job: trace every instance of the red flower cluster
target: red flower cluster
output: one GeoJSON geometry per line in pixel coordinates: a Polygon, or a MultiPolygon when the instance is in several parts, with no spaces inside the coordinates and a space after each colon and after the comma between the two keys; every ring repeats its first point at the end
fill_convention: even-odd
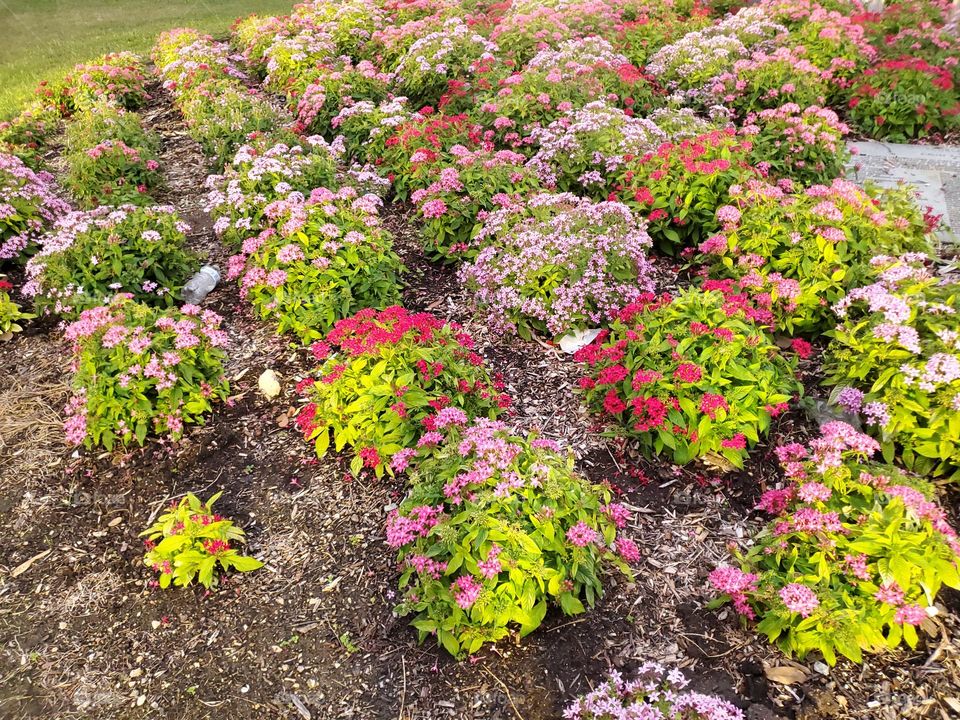
{"type": "MultiPolygon", "coordinates": [[[[316,358],[323,359],[329,355],[329,344],[337,345],[354,356],[374,353],[382,346],[396,344],[407,335],[413,335],[417,343],[428,343],[433,339],[435,331],[444,326],[444,322],[429,313],[411,313],[401,306],[392,306],[381,311],[370,308],[362,310],[353,316],[339,321],[328,334],[325,342],[317,342],[311,347],[316,358]]],[[[472,338],[464,333],[457,333],[457,339],[465,348],[471,348],[473,344],[472,338]]],[[[460,327],[451,322],[450,327],[458,331],[460,327]]]]}

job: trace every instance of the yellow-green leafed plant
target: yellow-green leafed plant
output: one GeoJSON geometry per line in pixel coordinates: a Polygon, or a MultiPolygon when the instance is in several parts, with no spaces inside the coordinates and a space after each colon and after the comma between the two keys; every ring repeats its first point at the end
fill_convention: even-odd
{"type": "Polygon", "coordinates": [[[160,573],[159,586],[166,589],[172,583],[176,586],[188,586],[196,579],[208,590],[218,583],[217,565],[224,573],[232,569],[241,572],[251,572],[263,566],[262,562],[252,557],[241,555],[231,542],[246,543],[243,530],[234,526],[232,521],[212,511],[212,507],[222,493],[217,493],[204,503],[189,492],[184,498],[170,506],[167,512],[160,516],[153,525],[140,535],[147,536],[144,561],[147,566],[160,573]]]}

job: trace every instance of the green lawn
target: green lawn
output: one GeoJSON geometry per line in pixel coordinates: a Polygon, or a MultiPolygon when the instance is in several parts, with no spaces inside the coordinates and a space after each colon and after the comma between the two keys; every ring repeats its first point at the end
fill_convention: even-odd
{"type": "Polygon", "coordinates": [[[129,50],[146,53],[160,32],[174,27],[185,26],[195,27],[214,34],[225,34],[234,19],[255,12],[261,14],[283,14],[289,12],[294,0],[112,0],[0,0],[0,118],[12,115],[31,94],[40,80],[62,74],[74,65],[107,52],[129,50]]]}

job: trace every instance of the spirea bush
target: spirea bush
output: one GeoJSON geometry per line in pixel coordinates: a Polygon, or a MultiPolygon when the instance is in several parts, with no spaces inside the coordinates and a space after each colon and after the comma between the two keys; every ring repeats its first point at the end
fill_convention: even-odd
{"type": "Polygon", "coordinates": [[[226,166],[222,175],[209,175],[205,182],[208,191],[205,206],[215,219],[214,229],[218,236],[232,245],[238,245],[264,228],[264,209],[273,202],[287,199],[293,192],[306,196],[316,187],[336,187],[336,153],[320,136],[311,136],[301,145],[278,144],[270,146],[244,145],[239,148],[231,163],[226,166]]]}
{"type": "Polygon", "coordinates": [[[474,257],[479,246],[473,241],[482,226],[482,220],[489,212],[501,207],[523,202],[527,196],[541,188],[538,178],[531,169],[526,167],[526,156],[509,150],[471,150],[461,145],[454,145],[449,152],[456,158],[453,164],[432,168],[431,173],[436,179],[426,187],[414,191],[410,198],[417,206],[418,216],[423,222],[422,238],[425,250],[432,256],[448,261],[474,257]]]}
{"type": "Polygon", "coordinates": [[[481,248],[474,261],[461,270],[460,279],[475,296],[476,303],[483,309],[489,323],[499,330],[515,331],[528,339],[532,331],[554,336],[606,324],[620,308],[653,289],[651,267],[646,254],[652,243],[641,222],[622,203],[596,202],[570,194],[538,194],[518,204],[511,204],[490,214],[476,238],[481,248]]]}
{"type": "Polygon", "coordinates": [[[771,419],[785,411],[790,400],[801,393],[801,386],[770,336],[748,317],[749,307],[745,296],[691,289],[676,297],[647,295],[622,309],[617,320],[590,345],[578,351],[574,358],[587,364],[587,374],[579,381],[588,407],[617,428],[613,431],[638,440],[642,451],[649,456],[666,454],[671,461],[682,464],[701,458],[718,465],[742,467],[748,452],[770,428],[771,419]]]}
{"type": "Polygon", "coordinates": [[[832,320],[830,305],[842,298],[847,289],[862,284],[870,259],[877,253],[927,252],[930,248],[924,216],[912,201],[912,191],[908,188],[883,189],[869,186],[864,188],[839,177],[829,185],[818,185],[793,193],[763,182],[752,182],[730,189],[730,204],[717,209],[717,218],[723,225],[722,231],[701,244],[699,261],[710,266],[709,271],[715,277],[753,278],[746,283],[753,284],[761,277],[774,273],[799,283],[799,293],[778,323],[789,331],[811,332],[824,329],[832,320]]]}
{"type": "Polygon", "coordinates": [[[105,302],[118,293],[128,293],[139,302],[159,306],[169,306],[175,302],[183,284],[198,265],[197,256],[185,249],[185,232],[190,230],[171,206],[138,207],[128,205],[119,207],[103,206],[91,211],[70,213],[61,218],[53,229],[43,238],[41,251],[30,260],[27,266],[29,281],[24,287],[25,295],[34,297],[38,310],[74,318],[83,310],[105,302]]]}
{"type": "Polygon", "coordinates": [[[883,61],[865,70],[849,90],[847,113],[851,123],[870,137],[896,142],[901,142],[924,137],[933,133],[943,133],[960,128],[960,91],[949,69],[931,64],[921,58],[904,57],[899,59],[883,61]]]}
{"type": "Polygon", "coordinates": [[[45,229],[53,225],[57,218],[70,211],[70,207],[56,195],[52,175],[45,172],[34,172],[15,156],[0,151],[0,266],[12,261],[20,260],[35,250],[37,241],[45,229]]]}
{"type": "Polygon", "coordinates": [[[325,136],[334,134],[332,121],[343,108],[359,100],[377,103],[387,99],[393,78],[392,74],[380,72],[371,62],[364,60],[354,65],[349,58],[342,58],[325,66],[321,66],[305,76],[295,84],[291,102],[295,110],[297,123],[295,129],[301,132],[315,133],[325,136]]]}
{"type": "Polygon", "coordinates": [[[960,281],[956,278],[939,278],[925,265],[930,259],[923,255],[906,255],[900,258],[877,256],[871,261],[870,278],[873,283],[852,290],[834,306],[840,321],[828,345],[825,368],[827,384],[838,387],[833,396],[849,412],[860,415],[870,432],[880,440],[885,460],[892,462],[898,449],[905,466],[923,475],[949,475],[960,479],[960,333],[957,326],[960,307],[960,281]]]}
{"type": "Polygon", "coordinates": [[[540,148],[529,163],[545,186],[559,192],[577,192],[599,200],[607,199],[611,188],[609,179],[634,160],[655,149],[668,139],[665,133],[648,119],[632,117],[619,109],[608,105],[603,101],[597,101],[569,112],[546,127],[533,132],[533,141],[540,148]]]}
{"type": "Polygon", "coordinates": [[[579,697],[565,709],[563,717],[568,720],[632,720],[636,718],[682,718],[686,720],[744,720],[744,715],[738,708],[718,697],[706,695],[685,689],[690,683],[680,670],[668,668],[658,663],[643,663],[638,669],[633,679],[627,680],[617,671],[612,671],[607,679],[586,695],[579,697]]]}
{"type": "Polygon", "coordinates": [[[40,154],[59,127],[59,118],[56,109],[39,101],[34,101],[26,106],[15,116],[9,120],[0,122],[0,153],[10,153],[22,160],[26,165],[35,171],[39,170],[43,161],[40,154]]]}
{"type": "Polygon", "coordinates": [[[601,100],[631,112],[646,114],[654,103],[655,88],[648,78],[623,55],[617,53],[607,41],[597,36],[564,42],[557,50],[547,49],[540,51],[524,68],[501,79],[490,95],[481,99],[478,119],[486,126],[492,125],[502,136],[505,143],[512,146],[527,144],[530,131],[539,127],[545,127],[568,112],[592,102],[601,100]]]}
{"type": "Polygon", "coordinates": [[[90,107],[98,101],[104,99],[127,109],[135,109],[144,105],[151,98],[146,90],[148,76],[142,59],[133,53],[122,52],[104,55],[88,63],[78,64],[60,80],[52,83],[42,82],[36,93],[56,107],[62,115],[69,116],[76,112],[90,107]]]}
{"type": "Polygon", "coordinates": [[[164,436],[173,441],[181,438],[185,424],[202,424],[214,401],[227,399],[228,388],[223,369],[225,354],[221,348],[228,343],[228,337],[220,328],[221,318],[214,312],[187,304],[181,309],[158,310],[134,301],[129,295],[118,295],[108,303],[83,311],[78,320],[68,326],[64,335],[72,344],[73,395],[65,408],[64,431],[69,444],[89,447],[100,446],[110,450],[117,444],[125,446],[134,441],[142,445],[148,435],[164,436]]]}
{"type": "Polygon", "coordinates": [[[267,206],[263,214],[275,225],[244,241],[241,252],[229,260],[228,279],[240,278],[241,296],[250,301],[260,316],[276,323],[278,333],[291,332],[305,342],[318,339],[338,321],[364,308],[383,308],[399,302],[399,276],[403,266],[392,246],[392,236],[383,228],[378,213],[383,201],[375,195],[359,195],[353,187],[344,187],[335,192],[324,188],[316,188],[305,201],[301,196],[275,202],[267,206]]]}
{"type": "Polygon", "coordinates": [[[161,183],[162,177],[158,160],[159,138],[144,128],[139,115],[101,101],[88,109],[78,113],[66,129],[66,154],[67,172],[63,182],[80,207],[92,208],[98,205],[149,204],[153,201],[150,195],[161,183]]]}
{"type": "Polygon", "coordinates": [[[469,418],[480,417],[497,418],[510,404],[510,398],[502,392],[503,383],[490,377],[479,354],[473,351],[473,339],[456,324],[444,322],[427,313],[411,313],[395,305],[380,312],[369,308],[337,323],[325,339],[312,345],[313,354],[320,362],[313,381],[304,383],[302,390],[310,402],[300,411],[296,421],[306,440],[313,443],[319,457],[325,455],[331,444],[338,452],[349,445],[356,453],[350,468],[356,475],[366,466],[380,475],[387,470],[393,457],[402,450],[414,448],[436,430],[437,415],[446,408],[462,410],[469,418]]]}
{"type": "Polygon", "coordinates": [[[838,654],[860,663],[864,655],[897,648],[903,640],[912,648],[918,644],[917,626],[936,614],[933,604],[942,586],[960,588],[960,542],[935,499],[932,485],[890,466],[869,461],[880,445],[843,422],[829,422],[821,428],[821,436],[805,446],[795,443],[776,450],[788,480],[785,488],[766,491],[758,507],[776,517],[754,537],[747,551],[736,555],[739,567],[719,567],[709,575],[710,584],[721,595],[712,605],[732,601],[739,614],[756,623],[756,629],[788,655],[803,658],[810,652],[820,652],[829,664],[836,664],[838,654]]]}
{"type": "Polygon", "coordinates": [[[636,562],[640,553],[634,542],[616,535],[631,517],[625,506],[611,502],[611,489],[592,485],[574,473],[572,456],[561,452],[555,442],[532,435],[520,436],[500,422],[479,420],[468,427],[466,413],[449,407],[437,415],[437,427],[417,455],[417,469],[410,477],[412,489],[386,522],[387,544],[400,550],[402,601],[397,609],[401,615],[417,614],[412,623],[422,640],[432,637],[456,658],[479,651],[483,644],[499,640],[516,631],[522,638],[538,628],[551,604],[567,615],[581,614],[603,594],[602,575],[605,565],[612,564],[631,575],[622,556],[636,562]]]}
{"type": "Polygon", "coordinates": [[[781,47],[771,52],[755,51],[750,57],[737,60],[729,71],[723,73],[711,80],[708,86],[716,101],[734,109],[741,116],[792,103],[805,107],[826,104],[830,86],[830,73],[819,68],[793,48],[781,47]]]}
{"type": "Polygon", "coordinates": [[[400,60],[395,70],[398,93],[410,99],[413,106],[418,108],[424,105],[435,106],[447,89],[450,79],[462,80],[470,76],[475,62],[491,60],[497,51],[497,46],[477,33],[459,17],[452,17],[445,21],[441,28],[415,41],[400,60]]]}
{"type": "Polygon", "coordinates": [[[146,536],[144,563],[159,574],[158,586],[165,589],[172,584],[179,587],[189,586],[195,580],[209,590],[219,585],[219,574],[230,571],[249,572],[259,569],[264,564],[252,557],[242,555],[231,543],[246,543],[245,535],[242,529],[234,525],[232,521],[214,512],[211,508],[223,493],[217,492],[204,503],[191,493],[171,504],[141,536],[146,536]]]}
{"type": "Polygon", "coordinates": [[[701,31],[692,31],[675,42],[661,48],[648,59],[646,71],[655,77],[659,83],[671,90],[692,90],[700,87],[713,78],[727,72],[732,68],[735,61],[749,55],[749,51],[743,43],[735,37],[726,35],[708,35],[701,31]]]}
{"type": "Polygon", "coordinates": [[[832,110],[815,105],[803,109],[793,102],[776,108],[767,109],[747,116],[740,132],[751,140],[753,163],[765,174],[773,179],[787,178],[802,186],[826,184],[836,178],[844,176],[851,154],[843,139],[850,131],[832,110]]]}
{"type": "Polygon", "coordinates": [[[622,200],[647,218],[649,233],[658,247],[671,255],[696,244],[720,229],[716,216],[718,208],[726,203],[729,188],[759,175],[751,162],[751,142],[738,137],[732,127],[676,142],[665,143],[626,166],[618,175],[617,194],[622,200]]]}

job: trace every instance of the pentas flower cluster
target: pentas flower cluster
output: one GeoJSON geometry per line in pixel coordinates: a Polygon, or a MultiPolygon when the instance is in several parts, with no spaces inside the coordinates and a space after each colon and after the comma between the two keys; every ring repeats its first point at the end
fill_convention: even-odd
{"type": "Polygon", "coordinates": [[[824,328],[832,319],[830,304],[839,301],[848,289],[860,283],[866,275],[869,259],[877,252],[896,254],[909,251],[927,252],[930,247],[926,226],[909,189],[863,188],[845,179],[836,179],[829,185],[815,185],[799,192],[789,192],[790,183],[771,184],[756,180],[730,189],[731,204],[718,208],[717,219],[723,231],[701,243],[699,262],[706,264],[714,277],[734,277],[750,285],[776,274],[799,283],[799,292],[778,323],[788,330],[812,331],[824,328]]]}
{"type": "Polygon", "coordinates": [[[285,93],[306,74],[318,66],[330,61],[338,55],[334,39],[321,27],[305,26],[298,28],[296,32],[289,35],[278,37],[264,52],[266,75],[264,81],[264,87],[272,92],[285,93]]]}
{"type": "Polygon", "coordinates": [[[440,29],[424,36],[413,43],[395,67],[398,94],[408,97],[415,106],[436,105],[446,90],[450,79],[461,80],[470,76],[476,63],[480,61],[491,61],[498,49],[496,45],[477,33],[459,17],[452,17],[445,21],[440,29]]]}
{"type": "Polygon", "coordinates": [[[45,228],[50,227],[58,217],[70,211],[69,206],[56,195],[51,174],[43,172],[37,173],[27,167],[18,157],[0,151],[0,223],[0,265],[19,259],[34,249],[37,241],[45,228]]]}
{"type": "Polygon", "coordinates": [[[291,18],[296,27],[317,28],[328,34],[334,42],[338,54],[355,57],[360,56],[365,52],[374,32],[386,25],[387,17],[379,2],[371,0],[347,0],[341,3],[334,3],[327,0],[310,0],[295,6],[291,18]]]}
{"type": "MultiPolygon", "coordinates": [[[[829,72],[844,84],[861,72],[867,65],[875,60],[878,52],[867,40],[863,26],[838,11],[822,7],[816,3],[809,3],[810,11],[799,25],[793,28],[789,40],[798,50],[802,49],[804,57],[818,67],[829,72]]],[[[768,8],[761,6],[762,11],[767,12],[768,8]]]]}
{"type": "Polygon", "coordinates": [[[36,100],[26,106],[15,116],[9,120],[0,122],[0,152],[13,154],[33,170],[38,171],[42,163],[41,152],[49,140],[58,130],[58,114],[55,109],[36,100]]]}
{"type": "Polygon", "coordinates": [[[22,312],[19,305],[12,300],[9,294],[13,287],[11,283],[5,279],[4,275],[0,275],[0,341],[10,340],[13,334],[22,331],[21,321],[35,317],[30,314],[22,312]]]}
{"type": "Polygon", "coordinates": [[[181,437],[186,424],[203,423],[203,416],[212,410],[214,400],[226,400],[228,389],[223,370],[224,352],[229,337],[220,329],[221,318],[214,312],[186,304],[179,310],[156,310],[132,300],[129,294],[120,294],[107,304],[83,311],[75,322],[67,326],[65,336],[72,344],[73,395],[65,408],[64,429],[68,443],[90,447],[100,445],[110,451],[116,444],[126,445],[133,441],[142,445],[148,435],[164,435],[175,441],[181,437]]]}
{"type": "Polygon", "coordinates": [[[924,255],[910,254],[897,258],[878,255],[871,263],[871,284],[853,290],[834,306],[841,323],[830,334],[825,370],[828,384],[838,386],[836,398],[848,412],[861,415],[871,433],[883,444],[884,455],[889,461],[897,452],[907,467],[925,475],[957,475],[960,469],[960,433],[955,420],[960,409],[960,335],[957,318],[960,311],[960,284],[956,277],[938,278],[926,264],[930,260],[924,255]]]}
{"type": "Polygon", "coordinates": [[[439,164],[430,167],[428,177],[435,178],[430,184],[413,191],[410,198],[416,205],[424,226],[422,234],[425,249],[429,254],[445,259],[473,258],[477,251],[477,225],[493,210],[520,205],[530,193],[541,186],[532,169],[525,166],[526,156],[510,150],[471,150],[462,145],[454,145],[448,151],[456,160],[450,165],[439,164]]]}
{"type": "Polygon", "coordinates": [[[903,141],[951,131],[960,128],[960,93],[950,67],[932,65],[922,58],[906,57],[880,62],[864,71],[859,79],[850,87],[847,111],[851,121],[872,137],[894,141],[903,141]]]}
{"type": "Polygon", "coordinates": [[[758,506],[776,517],[754,538],[745,554],[736,553],[739,567],[720,567],[710,573],[709,582],[720,595],[714,606],[730,600],[741,615],[757,622],[756,628],[789,655],[803,656],[819,651],[832,666],[840,655],[861,663],[863,654],[897,648],[903,640],[912,648],[918,643],[917,626],[936,613],[933,603],[942,585],[960,588],[960,543],[943,510],[934,500],[934,487],[893,467],[868,461],[880,445],[841,421],[824,424],[821,435],[806,447],[795,443],[776,450],[789,483],[782,489],[769,490],[758,506]]]}
{"type": "Polygon", "coordinates": [[[399,301],[399,275],[403,267],[392,246],[392,236],[383,229],[378,213],[383,201],[375,195],[360,195],[353,187],[345,186],[335,192],[322,187],[314,189],[306,199],[298,192],[291,192],[287,199],[274,201],[264,207],[261,222],[270,226],[243,241],[241,252],[229,259],[227,278],[240,280],[241,296],[248,299],[260,316],[276,323],[278,333],[292,332],[305,342],[318,339],[338,321],[363,308],[384,308],[399,301]]]}
{"type": "Polygon", "coordinates": [[[570,111],[546,127],[532,132],[532,139],[539,149],[528,163],[546,187],[562,192],[575,191],[596,199],[606,199],[610,192],[609,177],[621,173],[631,162],[658,147],[668,139],[665,133],[648,119],[632,117],[623,111],[600,100],[570,111]]]}
{"type": "Polygon", "coordinates": [[[699,458],[718,465],[741,467],[749,449],[770,429],[771,419],[783,413],[792,399],[801,393],[801,387],[770,337],[746,315],[749,305],[744,297],[713,290],[687,290],[678,297],[646,295],[622,309],[617,320],[590,345],[576,352],[575,359],[588,365],[588,374],[579,381],[589,407],[639,441],[641,449],[650,456],[668,453],[674,462],[683,464],[699,458]]]}
{"type": "Polygon", "coordinates": [[[776,44],[785,39],[789,31],[787,27],[770,18],[769,12],[764,7],[747,7],[741,9],[717,23],[706,28],[702,32],[705,37],[720,36],[734,37],[739,40],[746,48],[751,49],[758,45],[764,47],[776,44]]]}
{"type": "Polygon", "coordinates": [[[744,714],[732,704],[716,696],[706,695],[686,689],[690,682],[679,669],[666,667],[660,664],[647,662],[638,668],[633,679],[627,680],[617,671],[612,671],[606,680],[589,693],[578,698],[564,710],[563,718],[570,720],[650,720],[665,718],[688,718],[692,720],[744,720],[744,714]]]}
{"type": "Polygon", "coordinates": [[[841,122],[834,111],[816,105],[803,108],[795,103],[788,103],[777,108],[770,108],[747,116],[740,132],[751,140],[753,164],[765,175],[773,179],[789,179],[803,186],[826,184],[844,175],[851,155],[843,139],[850,131],[849,127],[841,122]]]}
{"type": "Polygon", "coordinates": [[[786,47],[781,47],[771,52],[755,51],[750,57],[737,60],[728,71],[718,75],[708,83],[708,89],[718,103],[722,103],[734,109],[742,116],[794,102],[802,107],[825,104],[829,90],[830,72],[822,70],[801,55],[799,51],[786,47]]]}
{"type": "Polygon", "coordinates": [[[477,238],[482,247],[473,262],[461,269],[460,278],[476,295],[476,302],[483,307],[492,326],[502,329],[514,329],[528,338],[531,330],[556,336],[606,323],[614,316],[616,310],[652,290],[651,267],[646,255],[651,243],[642,223],[621,203],[605,202],[597,203],[569,194],[540,194],[528,198],[524,205],[512,204],[489,215],[477,238]]]}
{"type": "Polygon", "coordinates": [[[533,129],[545,127],[572,110],[600,100],[621,108],[629,115],[646,112],[652,103],[655,90],[649,79],[624,56],[614,51],[611,44],[598,36],[564,42],[557,50],[545,49],[534,56],[526,67],[500,80],[494,92],[479,98],[480,121],[486,126],[493,126],[509,146],[535,143],[530,134],[533,129]]]}
{"type": "Polygon", "coordinates": [[[286,199],[296,192],[300,198],[306,196],[316,187],[335,187],[337,150],[319,136],[306,137],[303,145],[280,143],[270,146],[242,145],[222,175],[209,175],[205,182],[208,192],[204,207],[215,219],[214,230],[218,236],[234,245],[238,245],[264,228],[269,222],[264,216],[265,208],[272,203],[286,199]]]}
{"type": "Polygon", "coordinates": [[[142,58],[132,53],[122,52],[104,55],[89,63],[76,65],[71,72],[55,83],[42,82],[37,90],[37,95],[57,109],[61,115],[68,116],[79,110],[87,109],[100,100],[105,100],[128,109],[134,109],[145,104],[151,98],[146,89],[148,77],[142,58]]]}
{"type": "Polygon", "coordinates": [[[750,164],[751,143],[737,136],[734,128],[726,128],[676,142],[665,143],[625,166],[620,172],[611,199],[620,199],[647,217],[651,236],[660,249],[673,255],[684,247],[697,244],[717,231],[720,226],[716,218],[717,209],[726,202],[726,192],[732,187],[757,177],[758,171],[750,164]]]}
{"type": "Polygon", "coordinates": [[[174,303],[181,287],[196,267],[196,257],[185,248],[185,233],[190,230],[171,206],[138,207],[127,205],[119,207],[103,206],[87,212],[72,212],[63,216],[41,241],[41,250],[27,264],[26,272],[29,279],[22,290],[26,296],[33,297],[38,310],[74,318],[84,309],[102,304],[118,293],[128,293],[138,301],[151,305],[168,306],[174,303]]]}
{"type": "Polygon", "coordinates": [[[482,357],[473,350],[473,339],[456,324],[443,322],[426,313],[411,313],[396,305],[379,312],[369,308],[336,323],[330,333],[311,347],[314,355],[321,363],[312,379],[300,388],[309,400],[295,421],[307,440],[314,443],[318,456],[323,456],[332,443],[338,452],[348,445],[357,451],[350,468],[356,475],[366,466],[381,476],[395,456],[409,463],[409,450],[431,442],[438,427],[444,425],[439,413],[451,408],[461,410],[466,418],[483,417],[495,418],[511,405],[501,380],[489,377],[482,357]]]}
{"type": "MultiPolygon", "coordinates": [[[[479,419],[469,424],[465,413],[447,407],[435,416],[436,431],[424,436],[416,453],[416,469],[409,477],[412,490],[387,521],[387,542],[400,550],[402,601],[397,609],[401,615],[418,614],[413,622],[422,640],[431,635],[449,652],[458,657],[477,652],[485,642],[494,642],[515,631],[524,637],[540,625],[550,605],[557,605],[566,615],[580,614],[602,594],[602,570],[610,562],[630,576],[626,563],[640,559],[635,542],[618,535],[631,516],[624,506],[611,501],[610,488],[594,486],[572,472],[571,458],[553,441],[533,435],[521,436],[501,422],[479,419]]],[[[405,467],[415,452],[393,458],[405,467]]]]}
{"type": "MultiPolygon", "coordinates": [[[[399,142],[394,133],[409,121],[422,120],[425,116],[410,111],[406,97],[387,99],[378,104],[365,100],[361,100],[340,109],[339,113],[331,120],[331,125],[344,139],[345,159],[378,165],[383,165],[388,140],[394,146],[399,142]]],[[[391,172],[388,167],[384,172],[391,172]]]]}

